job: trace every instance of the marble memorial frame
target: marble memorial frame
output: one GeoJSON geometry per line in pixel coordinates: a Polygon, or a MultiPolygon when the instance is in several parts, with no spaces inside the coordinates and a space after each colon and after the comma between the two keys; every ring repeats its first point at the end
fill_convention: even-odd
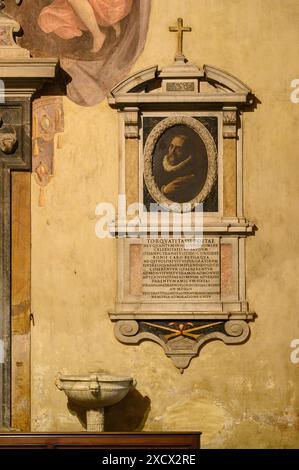
{"type": "MultiPolygon", "coordinates": [[[[163,111],[150,111],[146,109],[140,113],[140,125],[138,137],[139,142],[138,157],[138,201],[140,205],[144,205],[144,188],[147,188],[144,176],[145,172],[145,149],[147,138],[144,134],[144,120],[153,118],[168,122],[175,122],[186,119],[199,120],[205,120],[211,118],[217,120],[217,136],[213,139],[216,146],[216,161],[215,178],[216,188],[215,192],[217,199],[217,209],[213,210],[203,210],[203,217],[205,221],[215,220],[215,217],[223,217],[223,113],[216,109],[212,111],[199,110],[195,109],[190,112],[181,109],[179,113],[171,110],[163,111]]],[[[172,213],[179,212],[184,212],[184,205],[177,203],[178,207],[176,211],[175,205],[170,201],[173,205],[172,210],[168,210],[171,219],[172,213]]],[[[126,152],[125,142],[121,141],[121,152],[124,156],[126,152]]],[[[121,177],[120,187],[125,187],[124,172],[121,177]]],[[[148,211],[141,215],[149,221],[149,216],[148,211]]],[[[122,115],[119,116],[121,128],[124,124],[122,115]]],[[[193,210],[191,214],[192,223],[193,225],[194,213],[193,210]]],[[[158,204],[163,208],[163,200],[162,202],[158,204]]],[[[196,203],[200,203],[198,200],[196,203]]]]}
{"type": "MultiPolygon", "coordinates": [[[[245,262],[246,238],[254,233],[254,225],[245,218],[243,208],[243,113],[253,109],[254,100],[250,89],[237,78],[222,70],[206,65],[201,69],[178,57],[172,66],[161,68],[157,66],[148,68],[136,73],[115,87],[109,97],[109,105],[118,110],[119,120],[119,193],[126,196],[127,206],[135,202],[144,203],[144,181],[153,186],[152,195],[162,206],[166,201],[154,187],[151,172],[151,162],[154,147],[161,134],[169,126],[213,117],[217,119],[217,165],[218,203],[217,210],[205,210],[203,217],[203,247],[197,258],[202,270],[206,269],[201,255],[205,247],[208,262],[213,268],[213,281],[207,281],[207,290],[203,289],[199,281],[189,297],[177,293],[172,297],[155,283],[155,275],[148,274],[147,266],[152,263],[155,272],[155,263],[147,244],[150,237],[148,233],[132,233],[126,238],[118,237],[118,292],[114,308],[109,311],[109,316],[114,325],[115,336],[121,343],[135,345],[145,340],[150,340],[159,344],[181,373],[198,353],[201,347],[212,339],[219,339],[228,344],[240,344],[248,339],[250,332],[249,324],[256,316],[250,309],[246,297],[246,267],[245,262]],[[146,128],[145,119],[155,117],[157,124],[146,128]]],[[[163,238],[163,226],[157,221],[157,240],[163,238]]],[[[170,222],[174,228],[175,213],[170,211],[170,222]]],[[[178,257],[181,257],[179,242],[175,241],[178,257]]],[[[163,252],[163,256],[170,256],[172,251],[167,248],[163,252]]],[[[215,178],[215,165],[210,179],[215,178]]]]}

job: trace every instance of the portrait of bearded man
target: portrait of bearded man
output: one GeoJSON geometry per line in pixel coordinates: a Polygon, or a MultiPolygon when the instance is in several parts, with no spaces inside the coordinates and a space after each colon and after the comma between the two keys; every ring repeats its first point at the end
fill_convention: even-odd
{"type": "Polygon", "coordinates": [[[153,173],[157,187],[168,200],[178,203],[185,203],[194,199],[200,192],[205,182],[207,174],[207,156],[204,144],[196,133],[190,129],[182,128],[184,126],[176,126],[167,133],[169,134],[162,137],[160,145],[160,149],[155,152],[155,156],[153,160],[153,173]],[[163,139],[169,142],[163,145],[163,139]]]}

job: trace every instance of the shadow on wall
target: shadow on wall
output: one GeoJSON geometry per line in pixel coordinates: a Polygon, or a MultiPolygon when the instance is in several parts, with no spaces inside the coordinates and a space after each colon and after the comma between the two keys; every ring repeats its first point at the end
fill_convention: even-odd
{"type": "MultiPolygon", "coordinates": [[[[150,400],[147,396],[143,396],[135,389],[128,393],[126,397],[118,403],[112,406],[105,408],[105,432],[125,432],[142,431],[147,419],[150,409],[150,400]]],[[[72,402],[68,401],[68,410],[72,415],[76,415],[83,427],[87,429],[86,413],[84,409],[72,402]]]]}

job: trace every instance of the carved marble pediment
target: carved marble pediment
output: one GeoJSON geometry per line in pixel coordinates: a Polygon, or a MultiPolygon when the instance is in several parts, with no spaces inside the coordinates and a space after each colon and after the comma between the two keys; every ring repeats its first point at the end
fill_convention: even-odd
{"type": "Polygon", "coordinates": [[[148,103],[185,103],[189,102],[198,103],[220,103],[232,105],[249,104],[251,97],[251,92],[250,88],[237,78],[230,74],[218,68],[208,65],[204,65],[202,69],[192,65],[184,64],[175,65],[161,69],[157,66],[150,67],[142,70],[136,73],[120,83],[112,89],[109,98],[109,104],[114,107],[127,106],[137,102],[139,106],[145,105],[148,103]]]}

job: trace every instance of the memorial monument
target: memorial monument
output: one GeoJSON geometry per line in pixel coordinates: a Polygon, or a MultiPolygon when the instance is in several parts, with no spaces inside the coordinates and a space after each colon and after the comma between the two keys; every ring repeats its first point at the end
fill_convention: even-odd
{"type": "Polygon", "coordinates": [[[242,151],[242,113],[251,108],[254,101],[250,88],[227,72],[207,65],[202,68],[189,64],[183,52],[183,32],[191,32],[191,27],[183,25],[183,19],[179,18],[177,24],[169,29],[178,33],[178,47],[174,63],[167,67],[153,66],[133,75],[112,90],[109,99],[110,106],[119,110],[120,154],[119,194],[125,195],[127,205],[137,203],[141,225],[129,233],[122,228],[114,231],[118,237],[119,268],[118,273],[118,296],[114,310],[109,312],[110,318],[115,324],[115,337],[125,344],[136,344],[146,339],[157,342],[181,371],[187,367],[202,345],[212,339],[219,339],[228,344],[242,343],[248,338],[250,330],[248,323],[255,318],[246,301],[245,284],[245,239],[254,233],[254,225],[246,220],[243,212],[242,151]],[[198,227],[198,220],[202,220],[202,226],[198,227]],[[200,208],[202,219],[198,218],[200,208]]]}

